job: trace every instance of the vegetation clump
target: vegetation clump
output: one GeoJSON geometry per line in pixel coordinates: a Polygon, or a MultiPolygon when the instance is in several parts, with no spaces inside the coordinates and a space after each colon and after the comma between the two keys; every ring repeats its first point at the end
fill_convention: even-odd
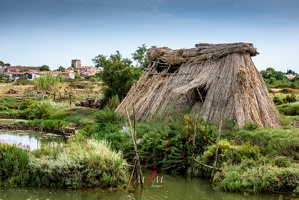
{"type": "Polygon", "coordinates": [[[18,147],[0,143],[0,185],[13,186],[32,186],[43,187],[66,188],[76,189],[81,188],[90,188],[97,187],[106,188],[110,187],[117,188],[122,188],[126,186],[128,179],[128,169],[124,164],[125,162],[121,152],[116,152],[111,150],[108,143],[104,141],[100,141],[80,139],[72,140],[66,144],[61,146],[44,146],[40,149],[30,152],[29,151],[18,147]]]}

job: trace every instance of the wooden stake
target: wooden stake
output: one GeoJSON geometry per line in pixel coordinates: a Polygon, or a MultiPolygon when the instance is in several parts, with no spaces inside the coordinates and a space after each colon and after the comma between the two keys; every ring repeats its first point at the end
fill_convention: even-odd
{"type": "Polygon", "coordinates": [[[222,123],[223,119],[221,118],[223,118],[224,108],[222,108],[221,112],[221,116],[218,129],[218,134],[216,142],[216,147],[215,154],[214,158],[213,167],[211,178],[211,182],[214,176],[215,171],[214,169],[216,168],[218,156],[219,146],[220,139],[221,137],[222,127],[222,123]]]}
{"type": "Polygon", "coordinates": [[[126,114],[128,119],[130,130],[130,134],[133,142],[135,154],[135,158],[134,159],[136,160],[138,168],[139,168],[140,182],[142,188],[143,188],[142,177],[142,173],[140,161],[138,153],[137,142],[136,144],[135,135],[134,137],[135,130],[133,130],[132,124],[130,118],[129,112],[128,111],[126,107],[125,111],[126,109],[126,114]]]}
{"type": "MultiPolygon", "coordinates": [[[[195,116],[194,116],[194,130],[193,137],[192,152],[192,157],[196,156],[195,155],[195,141],[196,137],[197,123],[196,125],[197,121],[197,117],[195,116]]],[[[193,158],[192,160],[191,172],[191,176],[192,178],[194,174],[194,170],[195,164],[193,158]]]]}

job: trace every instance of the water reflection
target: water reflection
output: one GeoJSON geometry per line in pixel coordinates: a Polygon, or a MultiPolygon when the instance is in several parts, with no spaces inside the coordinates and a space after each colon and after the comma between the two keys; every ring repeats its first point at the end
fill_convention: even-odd
{"type": "Polygon", "coordinates": [[[54,146],[57,142],[61,142],[61,137],[58,135],[47,133],[43,133],[31,131],[21,131],[23,130],[14,131],[0,130],[0,143],[8,143],[6,144],[16,145],[22,148],[33,150],[40,148],[43,144],[47,144],[52,143],[54,146]]]}
{"type": "Polygon", "coordinates": [[[153,196],[146,196],[139,193],[131,193],[123,191],[104,190],[100,189],[80,190],[60,190],[56,189],[34,188],[0,188],[0,200],[63,200],[67,199],[72,200],[113,200],[117,199],[124,200],[163,200],[167,199],[176,200],[246,200],[264,200],[262,199],[273,200],[284,199],[285,197],[276,194],[258,195],[252,196],[233,193],[227,193],[219,191],[215,191],[210,184],[209,181],[197,179],[189,179],[182,177],[165,175],[165,185],[162,191],[153,196]]]}

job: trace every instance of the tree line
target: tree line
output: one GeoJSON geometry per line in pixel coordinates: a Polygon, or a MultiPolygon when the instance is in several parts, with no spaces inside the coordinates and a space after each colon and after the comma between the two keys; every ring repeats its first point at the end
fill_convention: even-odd
{"type": "Polygon", "coordinates": [[[290,69],[288,69],[286,73],[280,71],[276,71],[274,68],[270,67],[265,70],[261,70],[260,73],[262,76],[267,86],[271,88],[288,88],[299,89],[299,75],[294,71],[290,69]],[[291,74],[295,76],[293,79],[288,79],[286,75],[290,75],[291,74]]]}

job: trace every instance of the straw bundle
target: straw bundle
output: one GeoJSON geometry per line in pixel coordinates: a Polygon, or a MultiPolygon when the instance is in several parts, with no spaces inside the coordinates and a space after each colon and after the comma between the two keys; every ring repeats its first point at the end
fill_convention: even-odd
{"type": "Polygon", "coordinates": [[[153,64],[149,71],[144,74],[135,84],[121,103],[116,111],[125,114],[125,108],[130,109],[135,108],[135,116],[137,120],[144,119],[150,119],[155,113],[166,117],[175,113],[182,113],[188,110],[193,114],[199,114],[203,119],[217,123],[222,118],[227,121],[235,121],[241,128],[248,122],[255,122],[261,127],[272,127],[279,126],[281,123],[276,110],[261,76],[252,62],[251,57],[257,55],[258,53],[252,44],[244,43],[234,43],[232,44],[196,44],[196,48],[188,49],[173,50],[168,48],[153,48],[148,50],[148,59],[153,62],[164,63],[169,64],[170,69],[172,65],[179,65],[179,69],[174,73],[169,73],[167,68],[163,71],[159,73],[153,73],[157,65],[153,64]]]}

